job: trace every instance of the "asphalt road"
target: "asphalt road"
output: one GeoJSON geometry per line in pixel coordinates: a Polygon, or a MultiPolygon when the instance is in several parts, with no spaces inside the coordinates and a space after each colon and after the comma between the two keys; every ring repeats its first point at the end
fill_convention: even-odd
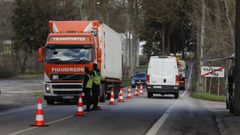
{"type": "Polygon", "coordinates": [[[14,108],[28,105],[32,105],[36,103],[36,97],[39,96],[42,91],[43,86],[43,81],[42,79],[22,80],[17,80],[11,79],[9,80],[0,80],[0,88],[1,92],[0,97],[0,111],[1,111],[14,108]]]}
{"type": "MultiPolygon", "coordinates": [[[[172,95],[167,95],[163,96],[159,95],[155,95],[155,97],[149,99],[146,95],[146,91],[144,88],[145,95],[135,97],[131,100],[125,99],[125,103],[117,103],[117,105],[112,106],[105,102],[102,106],[103,110],[99,111],[93,111],[88,113],[83,117],[75,117],[74,115],[77,109],[77,105],[49,105],[43,104],[44,118],[47,127],[34,127],[30,125],[35,123],[35,114],[37,105],[30,105],[15,109],[0,111],[0,134],[3,135],[81,135],[79,134],[86,135],[140,135],[144,134],[149,135],[217,135],[219,134],[213,114],[209,110],[205,109],[199,101],[189,97],[187,90],[181,91],[179,99],[175,99],[172,95]]],[[[125,97],[126,95],[126,89],[124,89],[125,97]]],[[[132,95],[134,92],[132,88],[132,95]]]]}
{"type": "MultiPolygon", "coordinates": [[[[103,111],[93,111],[88,113],[83,117],[75,117],[74,115],[77,109],[77,105],[43,105],[44,117],[47,127],[32,127],[31,124],[34,124],[36,108],[36,106],[28,106],[3,112],[0,113],[0,131],[1,135],[9,135],[7,134],[16,135],[18,134],[23,135],[38,135],[42,134],[47,135],[77,135],[81,134],[92,135],[112,134],[119,135],[138,135],[150,133],[150,134],[165,135],[217,135],[218,132],[215,121],[212,114],[201,106],[197,101],[189,97],[187,93],[186,93],[176,101],[171,95],[167,96],[159,96],[149,99],[145,95],[143,96],[137,97],[131,100],[127,100],[123,103],[117,103],[117,105],[113,106],[108,105],[107,102],[102,105],[103,111]]],[[[183,92],[181,92],[182,96],[183,92]]]]}

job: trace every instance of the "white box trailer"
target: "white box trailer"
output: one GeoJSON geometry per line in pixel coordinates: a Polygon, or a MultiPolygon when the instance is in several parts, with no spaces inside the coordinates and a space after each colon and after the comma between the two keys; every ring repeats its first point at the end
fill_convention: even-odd
{"type": "Polygon", "coordinates": [[[104,24],[102,24],[99,30],[100,42],[100,46],[102,49],[102,69],[101,67],[102,78],[106,79],[110,79],[109,78],[122,80],[122,51],[121,38],[120,34],[119,34],[106,25],[104,24]]]}
{"type": "MultiPolygon", "coordinates": [[[[102,50],[102,57],[101,68],[101,72],[103,83],[101,89],[101,93],[102,91],[101,95],[103,95],[102,93],[106,93],[108,99],[110,96],[111,89],[114,88],[114,94],[116,99],[118,97],[119,89],[120,85],[122,81],[122,49],[121,38],[120,34],[116,32],[105,24],[101,24],[98,30],[99,37],[99,41],[100,47],[102,50]]],[[[101,101],[105,101],[104,100],[103,96],[101,97],[101,101]]]]}

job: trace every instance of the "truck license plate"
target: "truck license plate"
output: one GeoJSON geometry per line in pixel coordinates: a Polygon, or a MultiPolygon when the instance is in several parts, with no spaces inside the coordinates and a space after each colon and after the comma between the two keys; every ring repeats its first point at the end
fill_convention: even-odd
{"type": "Polygon", "coordinates": [[[154,88],[160,88],[161,90],[162,86],[154,86],[154,88]]]}
{"type": "Polygon", "coordinates": [[[63,99],[73,99],[73,96],[63,96],[63,99]]]}

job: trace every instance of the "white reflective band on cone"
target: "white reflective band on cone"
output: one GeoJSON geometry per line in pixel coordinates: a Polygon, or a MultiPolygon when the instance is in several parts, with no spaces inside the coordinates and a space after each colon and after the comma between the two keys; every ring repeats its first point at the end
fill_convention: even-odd
{"type": "Polygon", "coordinates": [[[82,107],[78,107],[78,112],[82,112],[83,111],[82,107]]]}
{"type": "Polygon", "coordinates": [[[82,103],[82,98],[79,98],[79,103],[82,103]]]}
{"type": "Polygon", "coordinates": [[[38,109],[42,109],[42,104],[38,103],[37,107],[38,109]]]}
{"type": "Polygon", "coordinates": [[[43,120],[43,115],[36,115],[36,120],[39,120],[37,121],[42,120],[43,120]]]}

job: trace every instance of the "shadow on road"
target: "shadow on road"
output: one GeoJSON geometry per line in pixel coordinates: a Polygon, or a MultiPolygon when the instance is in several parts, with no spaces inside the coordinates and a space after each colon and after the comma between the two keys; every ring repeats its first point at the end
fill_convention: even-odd
{"type": "Polygon", "coordinates": [[[166,95],[162,96],[154,96],[148,99],[175,99],[174,96],[169,95],[165,96],[166,95]]]}
{"type": "Polygon", "coordinates": [[[67,101],[65,102],[56,102],[52,105],[77,105],[77,101],[67,101]]]}

